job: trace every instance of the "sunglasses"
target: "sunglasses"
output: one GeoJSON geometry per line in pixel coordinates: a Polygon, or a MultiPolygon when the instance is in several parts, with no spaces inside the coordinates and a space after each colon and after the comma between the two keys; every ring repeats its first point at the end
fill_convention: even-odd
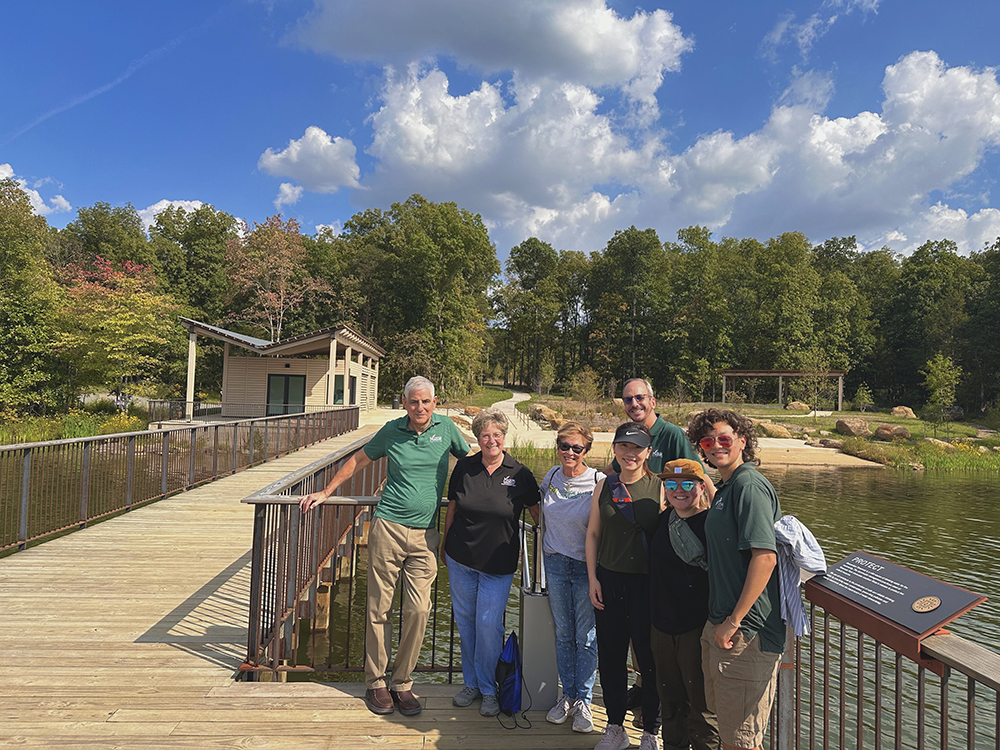
{"type": "Polygon", "coordinates": [[[572,451],[574,454],[579,455],[583,453],[587,450],[586,446],[570,444],[565,442],[561,442],[557,444],[558,450],[565,452],[572,451]]]}
{"type": "Polygon", "coordinates": [[[643,404],[648,397],[650,396],[642,394],[638,394],[634,396],[627,396],[623,397],[623,404],[629,405],[634,402],[638,404],[643,404]]]}
{"type": "Polygon", "coordinates": [[[681,480],[680,482],[671,479],[664,482],[665,487],[667,491],[677,491],[679,488],[685,492],[689,492],[693,490],[695,486],[695,481],[691,480],[681,480]]]}
{"type": "Polygon", "coordinates": [[[722,449],[728,449],[732,447],[736,440],[735,436],[725,435],[721,435],[717,437],[707,436],[699,440],[699,445],[704,451],[708,451],[712,449],[717,442],[722,449]]]}

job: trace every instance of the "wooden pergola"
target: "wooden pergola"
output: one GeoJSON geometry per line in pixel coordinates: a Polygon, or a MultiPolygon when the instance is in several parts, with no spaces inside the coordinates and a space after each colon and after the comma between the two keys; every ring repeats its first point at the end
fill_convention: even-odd
{"type": "MultiPolygon", "coordinates": [[[[779,407],[783,406],[783,387],[785,378],[799,378],[816,375],[816,371],[802,370],[744,370],[727,369],[718,371],[722,378],[722,403],[726,404],[727,378],[778,378],[778,403],[779,407]]],[[[824,376],[831,378],[837,378],[838,384],[838,411],[843,411],[843,381],[847,371],[843,370],[826,370],[824,376]]]]}

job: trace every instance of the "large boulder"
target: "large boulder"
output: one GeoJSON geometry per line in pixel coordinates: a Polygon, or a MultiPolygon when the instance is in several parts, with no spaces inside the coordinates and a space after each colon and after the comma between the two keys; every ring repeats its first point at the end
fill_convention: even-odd
{"type": "Polygon", "coordinates": [[[482,411],[481,407],[470,406],[466,406],[462,412],[467,416],[474,417],[482,411]]]}
{"type": "Polygon", "coordinates": [[[911,438],[911,433],[904,427],[898,425],[886,424],[881,424],[875,429],[874,438],[878,440],[891,441],[896,438],[907,440],[911,438]]]}
{"type": "Polygon", "coordinates": [[[919,439],[918,442],[928,443],[944,449],[953,450],[957,450],[956,446],[946,441],[931,437],[919,439]]]}
{"type": "Polygon", "coordinates": [[[776,438],[783,438],[788,439],[792,438],[791,433],[783,426],[767,421],[764,420],[757,422],[757,426],[764,435],[765,437],[776,438]]]}
{"type": "Polygon", "coordinates": [[[845,419],[839,419],[836,423],[835,429],[839,433],[846,436],[855,437],[868,437],[871,431],[867,421],[860,418],[847,418],[845,419]]]}
{"type": "Polygon", "coordinates": [[[615,406],[619,407],[624,408],[624,403],[622,398],[613,398],[612,400],[615,406]]]}
{"type": "Polygon", "coordinates": [[[550,408],[542,404],[534,404],[530,407],[529,414],[533,419],[543,424],[551,424],[552,421],[558,418],[558,414],[550,408]]]}
{"type": "Polygon", "coordinates": [[[893,416],[913,419],[917,418],[915,414],[911,408],[906,406],[896,406],[890,411],[893,416]]]}
{"type": "Polygon", "coordinates": [[[833,439],[825,438],[818,440],[819,444],[823,447],[835,449],[843,449],[843,441],[838,439],[833,439]]]}
{"type": "Polygon", "coordinates": [[[795,400],[788,403],[785,407],[786,410],[791,410],[810,411],[811,407],[807,404],[800,401],[795,400]]]}

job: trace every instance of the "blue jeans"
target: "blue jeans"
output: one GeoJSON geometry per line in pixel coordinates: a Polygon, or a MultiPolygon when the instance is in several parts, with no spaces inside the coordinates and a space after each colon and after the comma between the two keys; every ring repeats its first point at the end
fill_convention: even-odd
{"type": "Polygon", "coordinates": [[[447,563],[453,611],[460,638],[463,677],[464,685],[477,688],[485,695],[497,695],[495,672],[498,658],[503,647],[504,631],[503,617],[512,585],[513,573],[501,575],[484,573],[463,565],[448,556],[447,563]]]}
{"type": "Polygon", "coordinates": [[[544,558],[549,600],[555,626],[557,666],[564,696],[591,704],[597,669],[597,656],[596,633],[594,609],[589,597],[589,581],[585,562],[556,553],[545,553],[544,558]]]}

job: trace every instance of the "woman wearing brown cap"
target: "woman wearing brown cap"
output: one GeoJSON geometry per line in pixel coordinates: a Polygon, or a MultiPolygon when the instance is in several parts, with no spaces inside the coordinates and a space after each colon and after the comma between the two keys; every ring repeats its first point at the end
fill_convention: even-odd
{"type": "Polygon", "coordinates": [[[706,706],[700,636],[708,617],[708,580],[704,529],[710,503],[706,489],[706,477],[701,463],[688,459],[678,459],[666,463],[658,476],[664,481],[665,499],[658,528],[650,543],[650,644],[655,666],[655,681],[661,704],[661,733],[664,750],[692,747],[696,750],[719,750],[721,744],[715,715],[706,706]]]}

